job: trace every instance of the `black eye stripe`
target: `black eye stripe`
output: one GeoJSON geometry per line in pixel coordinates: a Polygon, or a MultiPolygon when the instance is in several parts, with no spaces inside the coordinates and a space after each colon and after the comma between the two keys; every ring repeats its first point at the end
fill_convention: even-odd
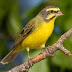
{"type": "Polygon", "coordinates": [[[49,12],[53,13],[55,11],[52,10],[49,12]]]}
{"type": "Polygon", "coordinates": [[[59,11],[54,11],[54,13],[57,13],[59,11]]]}
{"type": "Polygon", "coordinates": [[[49,12],[54,13],[54,11],[52,10],[49,12]]]}
{"type": "Polygon", "coordinates": [[[51,10],[47,12],[47,15],[51,13],[56,13],[60,10],[56,11],[51,10]]]}

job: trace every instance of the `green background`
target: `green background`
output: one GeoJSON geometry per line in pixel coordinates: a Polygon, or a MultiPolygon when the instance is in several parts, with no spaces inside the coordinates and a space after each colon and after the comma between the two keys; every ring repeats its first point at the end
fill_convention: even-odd
{"type": "MultiPolygon", "coordinates": [[[[19,0],[0,0],[0,60],[10,51],[13,46],[14,41],[20,32],[27,22],[37,15],[39,11],[45,7],[45,6],[52,5],[56,6],[60,8],[64,15],[60,17],[57,18],[55,22],[55,27],[53,33],[49,39],[48,40],[46,44],[46,46],[51,45],[57,41],[61,35],[71,28],[72,28],[72,0],[38,0],[38,4],[37,2],[34,7],[34,5],[32,5],[34,1],[35,4],[35,0],[31,0],[31,2],[28,0],[26,1],[26,5],[25,2],[25,0],[23,0],[24,4],[24,5],[23,7],[19,0]],[[23,9],[25,10],[22,10],[23,9]]],[[[41,72],[72,72],[72,57],[69,57],[61,52],[62,51],[57,51],[56,53],[55,51],[55,55],[54,57],[43,60],[40,62],[34,65],[29,71],[30,72],[38,72],[36,71],[41,72]]],[[[0,64],[0,72],[1,72],[11,69],[11,68],[20,64],[21,64],[26,61],[27,55],[27,51],[25,50],[21,52],[20,52],[16,59],[11,63],[7,65],[4,65],[0,64]]],[[[64,43],[65,48],[66,48],[70,51],[72,52],[72,36],[68,38],[64,43]]],[[[40,52],[41,52],[45,49],[40,49],[36,50],[30,50],[30,56],[33,57],[37,56],[40,52]]]]}

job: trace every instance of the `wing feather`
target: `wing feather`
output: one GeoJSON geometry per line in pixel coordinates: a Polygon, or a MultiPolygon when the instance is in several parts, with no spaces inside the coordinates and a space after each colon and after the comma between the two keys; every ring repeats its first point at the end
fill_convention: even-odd
{"type": "Polygon", "coordinates": [[[33,21],[29,23],[23,28],[23,29],[19,35],[16,39],[14,43],[14,47],[15,47],[23,41],[34,29],[35,27],[34,21],[33,21]]]}

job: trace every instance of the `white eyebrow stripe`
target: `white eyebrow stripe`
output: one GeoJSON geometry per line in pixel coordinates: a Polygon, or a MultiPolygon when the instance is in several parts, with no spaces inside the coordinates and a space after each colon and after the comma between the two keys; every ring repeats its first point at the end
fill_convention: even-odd
{"type": "Polygon", "coordinates": [[[50,8],[45,11],[48,11],[52,10],[57,11],[61,9],[58,8],[50,8]]]}

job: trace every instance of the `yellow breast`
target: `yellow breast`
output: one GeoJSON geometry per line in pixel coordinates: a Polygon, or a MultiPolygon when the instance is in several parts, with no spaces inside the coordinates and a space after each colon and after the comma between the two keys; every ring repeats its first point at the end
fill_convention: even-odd
{"type": "Polygon", "coordinates": [[[24,48],[28,48],[27,47],[31,49],[38,48],[39,48],[46,43],[47,40],[51,34],[54,28],[54,20],[51,20],[51,21],[47,23],[48,22],[42,22],[39,27],[38,27],[27,37],[23,40],[22,45],[24,48]]]}

